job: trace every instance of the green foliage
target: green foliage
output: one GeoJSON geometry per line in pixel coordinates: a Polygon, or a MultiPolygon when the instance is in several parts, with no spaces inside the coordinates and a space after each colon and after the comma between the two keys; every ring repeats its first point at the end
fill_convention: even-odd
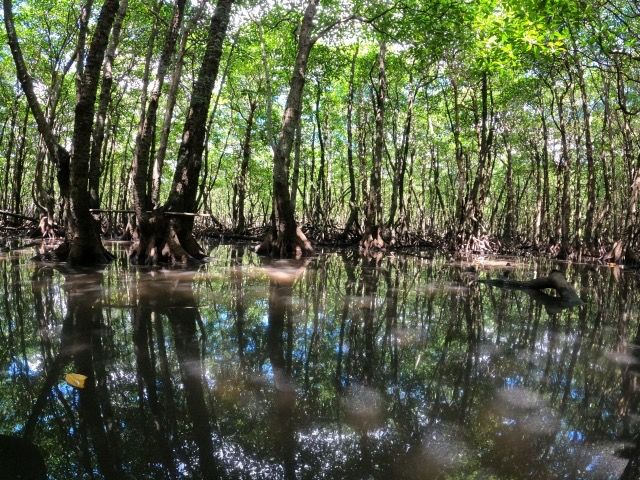
{"type": "MultiPolygon", "coordinates": [[[[614,0],[605,3],[570,0],[408,0],[392,2],[322,0],[319,7],[314,34],[322,33],[310,54],[302,111],[300,175],[297,215],[305,222],[314,216],[320,149],[316,110],[317,102],[326,157],[328,224],[338,226],[348,218],[349,175],[346,115],[351,87],[353,91],[352,147],[358,209],[362,213],[370,170],[375,112],[372,93],[377,84],[379,41],[384,40],[388,48],[385,63],[387,86],[382,202],[388,211],[398,174],[397,163],[411,96],[417,91],[412,114],[404,197],[411,229],[451,234],[457,201],[466,201],[479,172],[483,107],[493,142],[488,158],[483,223],[493,219],[488,231],[499,233],[504,220],[506,165],[505,131],[513,152],[514,188],[518,188],[519,230],[526,237],[535,208],[536,193],[530,188],[542,173],[543,163],[536,163],[546,149],[548,190],[545,198],[547,223],[558,222],[560,128],[558,108],[563,106],[574,187],[582,195],[572,206],[579,214],[572,229],[579,230],[586,204],[585,128],[577,74],[582,71],[587,91],[593,143],[599,160],[595,165],[597,200],[601,202],[614,182],[632,185],[631,147],[636,140],[624,132],[637,130],[640,95],[637,50],[640,27],[637,5],[630,0],[614,0]],[[350,86],[351,63],[357,45],[354,80],[350,86]],[[488,90],[487,104],[483,106],[482,85],[485,78],[488,90]],[[541,137],[543,120],[548,131],[546,148],[541,137]]],[[[246,1],[236,4],[214,95],[217,102],[207,138],[204,210],[213,212],[229,227],[249,104],[256,102],[248,180],[247,214],[258,224],[268,215],[271,193],[271,144],[279,130],[297,48],[297,30],[302,14],[299,3],[246,1]]],[[[103,175],[103,206],[128,208],[130,200],[126,186],[140,115],[145,57],[150,52],[151,79],[171,13],[171,4],[131,0],[115,61],[113,99],[109,112],[103,175]]],[[[75,98],[74,65],[62,79],[64,66],[74,57],[80,3],[68,0],[54,4],[38,0],[14,3],[17,30],[41,103],[46,106],[60,80],[60,95],[53,126],[63,145],[70,145],[71,122],[75,98]]],[[[166,198],[193,84],[199,67],[211,9],[205,1],[205,10],[189,31],[183,70],[174,111],[161,193],[166,198]]],[[[0,174],[18,156],[16,143],[8,155],[13,107],[25,111],[4,31],[0,31],[0,127],[7,125],[0,143],[0,174]]],[[[35,177],[39,138],[32,134],[26,139],[24,185],[35,177]]],[[[624,216],[624,196],[618,196],[612,203],[616,215],[624,216]]],[[[43,176],[53,185],[53,167],[46,161],[43,176]]],[[[198,9],[196,2],[187,8],[186,23],[191,22],[198,9]]],[[[27,189],[23,190],[26,208],[33,209],[27,189]]],[[[160,113],[166,105],[167,83],[160,101],[160,113]]],[[[607,241],[623,231],[619,221],[607,241]]],[[[33,120],[29,118],[28,132],[34,132],[33,120]]],[[[19,120],[12,131],[19,135],[19,120]]],[[[99,10],[94,6],[92,25],[99,10]]],[[[156,131],[162,127],[160,114],[156,131]]]]}

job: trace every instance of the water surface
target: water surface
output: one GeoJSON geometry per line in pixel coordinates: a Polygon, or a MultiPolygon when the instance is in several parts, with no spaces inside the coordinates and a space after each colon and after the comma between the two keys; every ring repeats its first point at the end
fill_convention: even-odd
{"type": "Polygon", "coordinates": [[[485,262],[474,271],[466,264],[401,255],[366,261],[351,253],[323,253],[307,262],[265,261],[241,246],[222,246],[211,249],[211,262],[197,270],[134,268],[121,259],[101,271],[73,271],[29,261],[30,251],[0,256],[0,435],[25,436],[41,448],[51,479],[88,478],[429,479],[619,479],[631,458],[638,462],[640,337],[638,276],[621,270],[518,259],[485,262]],[[559,267],[586,302],[583,307],[561,308],[553,301],[527,292],[495,288],[475,281],[506,274],[522,280],[545,274],[559,267]],[[73,388],[63,378],[70,371],[88,376],[84,389],[73,388]]]}

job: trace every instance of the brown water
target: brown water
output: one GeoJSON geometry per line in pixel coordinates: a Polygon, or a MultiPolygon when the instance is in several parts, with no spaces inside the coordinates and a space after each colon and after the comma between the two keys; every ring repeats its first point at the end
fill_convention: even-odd
{"type": "MultiPolygon", "coordinates": [[[[562,309],[554,301],[522,291],[501,289],[478,283],[464,265],[409,256],[391,256],[378,261],[360,259],[352,253],[323,253],[308,262],[266,262],[244,248],[224,246],[211,249],[211,262],[197,270],[131,268],[122,259],[99,272],[72,272],[29,261],[29,252],[0,256],[0,434],[28,437],[41,450],[51,478],[145,478],[520,479],[619,479],[631,458],[638,462],[640,343],[638,276],[617,269],[559,265],[584,300],[586,306],[562,309]],[[70,372],[88,375],[84,390],[69,386],[63,377],[70,372]]],[[[507,267],[512,278],[533,278],[559,266],[517,258],[509,262],[488,262],[478,268],[480,278],[497,277],[507,267]]]]}

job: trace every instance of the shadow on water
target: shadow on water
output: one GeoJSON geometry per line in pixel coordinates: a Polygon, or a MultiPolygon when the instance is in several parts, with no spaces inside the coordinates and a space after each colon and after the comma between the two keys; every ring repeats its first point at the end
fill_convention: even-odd
{"type": "MultiPolygon", "coordinates": [[[[186,478],[354,478],[444,479],[477,478],[508,479],[638,479],[640,467],[639,409],[640,337],[638,277],[602,269],[565,266],[563,274],[587,303],[572,305],[539,291],[496,288],[476,280],[493,276],[481,268],[471,276],[458,266],[414,257],[359,258],[351,252],[324,254],[303,262],[262,260],[242,246],[216,248],[212,262],[198,270],[132,268],[120,261],[100,272],[68,272],[29,262],[27,255],[0,259],[0,464],[6,473],[27,464],[33,470],[31,478],[42,478],[45,463],[50,478],[163,479],[186,478]],[[84,388],[73,387],[64,380],[67,372],[86,375],[84,388]]],[[[551,270],[554,266],[523,261],[510,268],[509,277],[524,281],[551,270]]],[[[0,478],[19,478],[1,472],[0,478]]]]}

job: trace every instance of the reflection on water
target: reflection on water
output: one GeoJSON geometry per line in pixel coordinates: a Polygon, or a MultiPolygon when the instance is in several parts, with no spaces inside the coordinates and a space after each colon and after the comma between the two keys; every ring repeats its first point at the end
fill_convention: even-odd
{"type": "MultiPolygon", "coordinates": [[[[211,252],[213,261],[197,271],[133,268],[120,261],[99,272],[70,272],[30,262],[26,254],[0,258],[0,452],[18,451],[30,465],[39,448],[51,478],[167,478],[217,478],[598,479],[637,479],[640,462],[639,423],[640,327],[637,309],[640,293],[637,276],[604,269],[560,266],[587,303],[574,308],[558,308],[550,299],[527,292],[494,288],[474,280],[500,274],[492,262],[470,274],[466,266],[401,256],[365,261],[351,254],[323,254],[307,262],[267,262],[243,247],[218,247],[211,252]],[[86,374],[85,389],[76,389],[63,380],[67,372],[86,374]]],[[[553,266],[511,261],[509,278],[528,278],[549,272],[553,266]]]]}

